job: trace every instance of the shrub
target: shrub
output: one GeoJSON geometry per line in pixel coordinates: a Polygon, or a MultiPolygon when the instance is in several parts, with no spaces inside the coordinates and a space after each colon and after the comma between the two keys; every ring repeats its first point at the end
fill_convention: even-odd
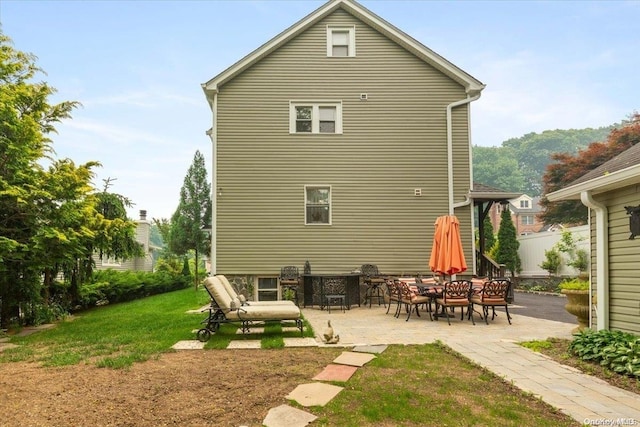
{"type": "Polygon", "coordinates": [[[589,329],[586,329],[575,335],[569,347],[569,351],[579,357],[583,360],[599,364],[619,374],[640,378],[640,337],[633,334],[619,331],[602,330],[597,332],[589,329]]]}
{"type": "Polygon", "coordinates": [[[148,296],[182,289],[190,285],[190,278],[179,274],[173,274],[165,271],[152,273],[148,272],[119,271],[111,270],[100,270],[93,273],[91,283],[84,285],[81,290],[81,308],[86,308],[94,306],[134,300],[148,296]]]}
{"type": "Polygon", "coordinates": [[[573,278],[575,279],[567,280],[562,282],[558,285],[559,289],[564,290],[589,290],[589,281],[578,278],[573,278]]]}
{"type": "Polygon", "coordinates": [[[544,251],[545,255],[545,260],[540,265],[540,267],[547,271],[552,275],[557,275],[561,265],[562,261],[561,255],[557,249],[553,248],[552,249],[544,251]]]}

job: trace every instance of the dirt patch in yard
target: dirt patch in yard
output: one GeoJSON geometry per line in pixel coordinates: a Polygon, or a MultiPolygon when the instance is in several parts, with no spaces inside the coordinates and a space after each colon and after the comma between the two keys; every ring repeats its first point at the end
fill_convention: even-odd
{"type": "Polygon", "coordinates": [[[285,396],[300,384],[308,382],[338,355],[343,349],[289,348],[285,350],[241,350],[181,351],[162,355],[158,359],[136,364],[128,369],[116,370],[85,365],[77,365],[59,368],[48,368],[30,363],[0,363],[0,412],[2,416],[0,424],[10,426],[60,426],[64,425],[91,426],[260,426],[269,409],[288,402],[285,396]]]}

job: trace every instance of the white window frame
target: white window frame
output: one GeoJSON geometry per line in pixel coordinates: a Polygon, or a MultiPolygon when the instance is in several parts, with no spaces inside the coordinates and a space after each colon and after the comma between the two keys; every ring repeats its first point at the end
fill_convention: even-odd
{"type": "Polygon", "coordinates": [[[520,208],[529,208],[529,201],[527,200],[520,200],[520,208]]]}
{"type": "Polygon", "coordinates": [[[121,267],[122,263],[117,259],[112,257],[106,257],[102,259],[102,267],[121,267]]]}
{"type": "Polygon", "coordinates": [[[521,220],[522,225],[534,225],[535,221],[534,215],[528,214],[524,215],[522,215],[521,220]]]}
{"type": "Polygon", "coordinates": [[[332,225],[332,189],[331,185],[321,184],[316,185],[305,185],[303,197],[304,197],[304,217],[305,225],[310,226],[328,226],[332,225]],[[308,210],[307,191],[308,189],[312,189],[315,188],[328,189],[329,193],[328,202],[328,223],[318,222],[309,222],[307,215],[308,210]]]}
{"type": "Polygon", "coordinates": [[[255,296],[257,301],[273,301],[271,300],[264,300],[260,298],[261,294],[273,293],[274,291],[276,294],[276,301],[281,299],[281,294],[279,281],[277,277],[271,276],[260,276],[256,278],[255,287],[255,296]],[[275,285],[274,287],[260,289],[261,280],[274,281],[275,285]]]}
{"type": "Polygon", "coordinates": [[[330,57],[342,58],[355,57],[356,55],[356,47],[355,26],[333,26],[327,25],[327,56],[330,57]],[[347,55],[345,56],[333,56],[333,32],[347,32],[348,36],[347,55]]]}
{"type": "Polygon", "coordinates": [[[290,101],[290,134],[303,135],[315,134],[328,135],[341,134],[343,133],[342,120],[342,101],[299,101],[290,101]],[[319,112],[321,107],[335,107],[336,111],[335,132],[320,132],[320,114],[319,112]],[[297,107],[312,107],[312,116],[311,121],[312,127],[311,132],[297,132],[296,122],[297,120],[297,107]]]}

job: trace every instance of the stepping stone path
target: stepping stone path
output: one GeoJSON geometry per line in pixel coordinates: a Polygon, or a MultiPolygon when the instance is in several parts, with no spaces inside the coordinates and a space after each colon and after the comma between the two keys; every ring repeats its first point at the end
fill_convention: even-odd
{"type": "MultiPolygon", "coordinates": [[[[375,354],[379,354],[386,350],[387,345],[364,345],[355,347],[350,351],[344,351],[318,374],[312,378],[313,382],[299,385],[285,397],[305,407],[316,406],[324,406],[340,393],[343,387],[325,383],[326,382],[347,382],[359,368],[376,358],[375,354]]],[[[300,409],[285,404],[271,409],[263,421],[263,425],[267,427],[303,427],[318,419],[315,415],[300,409]]],[[[285,347],[329,346],[324,343],[320,343],[313,338],[284,338],[285,347]]],[[[232,340],[227,349],[261,349],[261,340],[232,340]]],[[[195,350],[204,348],[204,344],[196,340],[187,340],[176,343],[172,348],[182,350],[195,350]]],[[[258,327],[251,331],[257,332],[258,327]]]]}
{"type": "MultiPolygon", "coordinates": [[[[388,346],[382,346],[360,346],[353,349],[355,351],[345,351],[339,356],[321,372],[312,379],[318,381],[347,382],[358,369],[377,357],[373,354],[382,353],[388,346]]],[[[315,406],[324,406],[344,388],[337,386],[320,382],[314,382],[297,386],[286,398],[293,400],[304,407],[315,406]]],[[[270,410],[263,421],[263,425],[270,427],[302,427],[317,419],[314,415],[288,405],[282,405],[270,410]]]]}

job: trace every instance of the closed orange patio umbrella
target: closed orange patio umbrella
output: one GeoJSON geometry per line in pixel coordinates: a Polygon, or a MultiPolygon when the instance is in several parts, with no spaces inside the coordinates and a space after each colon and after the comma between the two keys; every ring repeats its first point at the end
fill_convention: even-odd
{"type": "Polygon", "coordinates": [[[445,275],[453,275],[467,270],[467,266],[464,255],[459,228],[459,221],[456,216],[452,215],[438,217],[436,220],[433,245],[429,263],[431,271],[437,273],[445,275]]]}

